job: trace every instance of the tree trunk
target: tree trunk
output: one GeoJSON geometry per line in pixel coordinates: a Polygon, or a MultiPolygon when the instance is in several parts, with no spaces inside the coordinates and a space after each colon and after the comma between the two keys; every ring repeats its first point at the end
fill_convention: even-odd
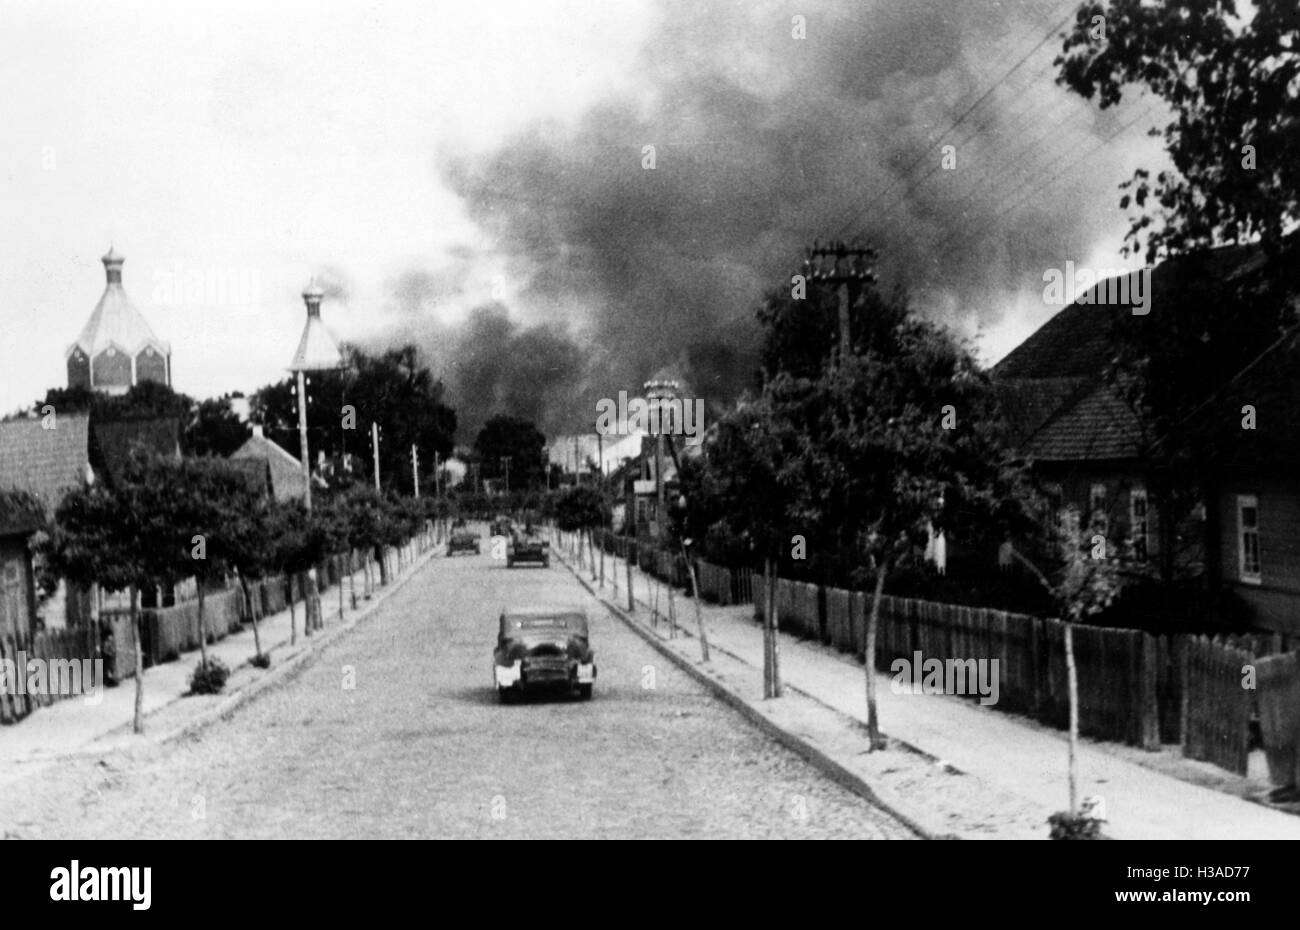
{"type": "Polygon", "coordinates": [[[253,628],[255,644],[255,654],[259,657],[262,653],[260,642],[260,636],[258,624],[257,610],[256,610],[252,600],[250,589],[245,578],[241,573],[239,576],[240,584],[244,594],[245,602],[248,608],[253,628]]]}
{"type": "Polygon", "coordinates": [[[304,635],[310,636],[321,627],[321,607],[317,582],[316,569],[312,566],[304,575],[304,635]]]}
{"type": "Polygon", "coordinates": [[[877,570],[871,608],[865,633],[865,658],[866,692],[868,716],[868,733],[871,751],[886,748],[886,742],[880,735],[876,694],[876,672],[875,668],[876,644],[879,622],[879,614],[884,585],[889,569],[889,562],[886,558],[878,565],[877,570]]]}
{"type": "Polygon", "coordinates": [[[208,661],[206,645],[205,608],[205,594],[202,580],[197,579],[198,609],[198,623],[200,644],[201,660],[202,665],[206,668],[208,661]]]}
{"type": "Polygon", "coordinates": [[[674,588],[671,579],[666,583],[668,606],[668,614],[670,637],[674,639],[677,637],[677,620],[675,608],[675,595],[674,588]]]}
{"type": "Polygon", "coordinates": [[[376,557],[379,564],[380,586],[387,586],[389,583],[389,576],[388,567],[384,558],[384,551],[383,547],[376,547],[376,557]]]}
{"type": "Polygon", "coordinates": [[[344,616],[344,556],[340,554],[335,557],[337,579],[339,614],[339,619],[342,620],[344,616]]]}
{"type": "Polygon", "coordinates": [[[589,527],[587,530],[587,546],[590,565],[591,579],[594,583],[597,579],[597,571],[594,542],[593,539],[593,532],[589,527]]]}
{"type": "Polygon", "coordinates": [[[294,573],[289,573],[286,577],[289,606],[291,621],[291,645],[296,644],[296,611],[294,599],[294,573]]]}
{"type": "Polygon", "coordinates": [[[771,642],[772,634],[772,616],[775,610],[776,600],[776,582],[774,561],[769,557],[764,564],[765,582],[763,624],[763,695],[765,699],[775,697],[774,680],[774,655],[771,642]]]}
{"type": "Polygon", "coordinates": [[[780,698],[783,693],[783,689],[780,666],[779,643],[779,614],[774,590],[772,611],[769,617],[770,627],[770,641],[772,672],[772,698],[780,698]]]}
{"type": "Polygon", "coordinates": [[[133,731],[137,734],[143,733],[143,669],[142,629],[138,606],[138,589],[133,585],[129,588],[130,613],[134,636],[135,697],[134,704],[133,731]]]}
{"type": "Polygon", "coordinates": [[[358,602],[355,586],[356,563],[355,550],[349,549],[348,554],[349,588],[351,606],[353,610],[356,610],[358,602]]]}
{"type": "Polygon", "coordinates": [[[771,559],[764,559],[764,590],[762,620],[763,670],[763,698],[769,698],[771,694],[771,682],[770,653],[768,641],[768,627],[769,617],[773,604],[773,584],[771,559]]]}
{"type": "Polygon", "coordinates": [[[691,585],[695,616],[697,623],[697,634],[701,647],[702,662],[708,663],[710,659],[708,642],[702,619],[702,611],[699,591],[694,564],[688,558],[687,565],[691,585]]]}
{"type": "Polygon", "coordinates": [[[634,599],[631,561],[629,552],[625,560],[627,596],[627,608],[629,612],[634,612],[634,599]]]}
{"type": "Polygon", "coordinates": [[[602,543],[599,550],[599,583],[601,588],[603,589],[605,582],[605,558],[604,541],[602,537],[602,543]]]}
{"type": "Polygon", "coordinates": [[[1069,711],[1068,768],[1069,812],[1073,814],[1078,813],[1077,794],[1077,765],[1076,760],[1078,733],[1078,707],[1077,678],[1073,647],[1072,624],[1067,622],[1064,631],[1064,643],[1067,671],[1069,711]]]}

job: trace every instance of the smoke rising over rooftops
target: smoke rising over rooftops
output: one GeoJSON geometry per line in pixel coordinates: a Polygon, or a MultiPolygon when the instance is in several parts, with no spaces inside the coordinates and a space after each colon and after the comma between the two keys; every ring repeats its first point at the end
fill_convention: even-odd
{"type": "Polygon", "coordinates": [[[1048,41],[949,135],[942,133],[1071,9],[1053,0],[936,2],[883,0],[803,5],[806,38],[794,39],[789,5],[667,3],[631,69],[634,79],[571,123],[537,122],[488,152],[443,148],[436,168],[489,240],[510,284],[509,294],[485,300],[472,247],[398,276],[390,289],[398,317],[383,338],[419,342],[446,378],[468,443],[485,418],[500,410],[532,418],[548,433],[593,430],[596,400],[633,389],[664,365],[676,366],[711,408],[728,402],[751,383],[758,337],[752,312],[766,290],[788,282],[813,237],[861,237],[879,249],[882,286],[906,284],[921,312],[963,328],[994,325],[1026,295],[1041,291],[1041,271],[1117,243],[1125,227],[1114,188],[1154,146],[1127,132],[1078,164],[1071,155],[1109,138],[1129,111],[1102,113],[1053,84],[1058,39],[1048,41]],[[1064,166],[1069,174],[1015,210],[1007,207],[1064,166]],[[956,169],[940,170],[941,145],[955,144],[956,169]],[[463,311],[455,323],[440,311],[454,305],[463,311]],[[646,168],[647,146],[654,146],[654,168],[646,168]]]}

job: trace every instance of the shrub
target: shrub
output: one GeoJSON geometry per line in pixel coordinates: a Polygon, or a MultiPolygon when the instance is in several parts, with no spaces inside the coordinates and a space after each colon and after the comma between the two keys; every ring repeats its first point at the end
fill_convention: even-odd
{"type": "Polygon", "coordinates": [[[230,674],[230,670],[221,660],[215,657],[209,657],[206,663],[200,662],[196,667],[190,678],[190,694],[216,694],[222,690],[230,674]]]}
{"type": "Polygon", "coordinates": [[[1054,813],[1049,817],[1048,822],[1051,827],[1050,840],[1096,840],[1101,839],[1100,831],[1101,821],[1090,816],[1061,811],[1054,813]]]}
{"type": "Polygon", "coordinates": [[[250,659],[250,664],[256,668],[265,669],[269,667],[272,659],[268,653],[259,653],[250,659]]]}

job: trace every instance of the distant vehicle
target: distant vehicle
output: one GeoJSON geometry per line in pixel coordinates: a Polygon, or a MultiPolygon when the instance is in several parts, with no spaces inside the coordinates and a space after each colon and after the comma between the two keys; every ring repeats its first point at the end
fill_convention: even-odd
{"type": "Polygon", "coordinates": [[[463,527],[467,526],[465,518],[461,517],[457,517],[452,524],[452,529],[463,527]]]}
{"type": "Polygon", "coordinates": [[[591,697],[597,671],[590,643],[587,616],[580,608],[528,608],[504,610],[499,619],[499,635],[494,654],[494,685],[502,704],[525,692],[546,689],[564,691],[588,701],[591,697]]]}
{"type": "Polygon", "coordinates": [[[539,563],[544,567],[549,567],[549,547],[546,540],[536,534],[514,532],[507,547],[507,568],[513,567],[517,562],[532,562],[539,563]]]}
{"type": "Polygon", "coordinates": [[[478,534],[466,529],[452,531],[447,548],[447,556],[451,558],[457,551],[466,551],[481,554],[481,541],[478,534]]]}
{"type": "Polygon", "coordinates": [[[508,517],[502,516],[497,516],[490,525],[490,536],[510,537],[512,529],[512,522],[508,517]]]}

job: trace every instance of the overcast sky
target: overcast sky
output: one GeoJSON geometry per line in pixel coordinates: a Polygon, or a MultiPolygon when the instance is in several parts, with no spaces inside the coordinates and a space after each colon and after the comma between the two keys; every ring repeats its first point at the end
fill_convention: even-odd
{"type": "MultiPolygon", "coordinates": [[[[910,146],[924,145],[1039,37],[1066,6],[1053,0],[983,0],[659,5],[637,1],[401,2],[50,3],[7,0],[0,13],[0,204],[0,413],[65,383],[64,355],[104,288],[100,256],[112,245],[126,257],[123,286],[173,353],[175,387],[198,397],[254,388],[282,376],[303,322],[301,291],[314,274],[326,285],[325,321],[341,338],[391,341],[409,328],[444,369],[467,315],[484,305],[502,307],[514,326],[578,345],[637,330],[592,324],[621,301],[645,319],[648,281],[670,273],[655,254],[656,243],[711,239],[708,306],[721,308],[708,336],[723,340],[806,235],[837,231],[846,207],[892,183],[881,162],[904,170],[910,146]],[[626,248],[648,267],[628,270],[600,249],[620,215],[626,224],[650,223],[626,248]],[[617,199],[644,180],[640,144],[659,141],[661,192],[639,192],[634,214],[617,199]],[[762,205],[820,177],[825,186],[766,217],[762,205]],[[794,13],[808,16],[806,45],[790,36],[794,13]],[[553,213],[536,230],[539,203],[553,213]],[[616,162],[626,176],[593,169],[616,162]],[[797,178],[782,158],[799,160],[797,178]]],[[[998,159],[1033,158],[1074,133],[1079,144],[1105,138],[1116,123],[1055,87],[1044,71],[1029,92],[1012,84],[990,102],[988,129],[965,151],[984,151],[989,173],[974,197],[922,184],[897,217],[918,239],[892,248],[910,258],[908,280],[923,309],[971,332],[982,328],[986,357],[998,356],[1050,315],[1031,300],[1035,276],[1055,258],[1114,264],[1125,221],[1114,205],[1116,185],[1157,148],[1131,133],[1075,169],[1087,183],[1042,193],[1035,216],[1002,218],[996,250],[955,272],[967,240],[942,240],[955,224],[924,197],[948,196],[965,221],[1010,200],[1016,178],[996,174],[998,159]],[[1044,223],[1060,232],[1057,251],[1017,262],[1017,229],[1041,232],[1044,223]],[[1066,118],[1050,133],[1041,113],[1066,118]]],[[[619,376],[643,376],[654,355],[640,352],[619,376]]]]}

